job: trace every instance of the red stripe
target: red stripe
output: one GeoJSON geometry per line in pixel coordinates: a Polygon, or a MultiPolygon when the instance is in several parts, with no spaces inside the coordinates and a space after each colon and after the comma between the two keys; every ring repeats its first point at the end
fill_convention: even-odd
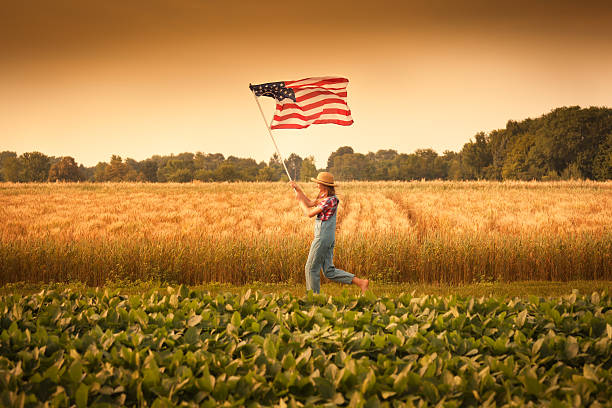
{"type": "MultiPolygon", "coordinates": [[[[322,120],[318,120],[312,123],[313,124],[335,124],[344,126],[348,126],[354,123],[354,120],[346,121],[337,120],[329,119],[322,120]]],[[[309,127],[312,124],[301,125],[297,124],[278,124],[270,127],[273,129],[301,129],[309,127]]]]}
{"type": "Polygon", "coordinates": [[[298,113],[292,113],[285,115],[274,115],[274,121],[281,122],[285,120],[293,118],[297,118],[302,120],[307,121],[318,118],[322,115],[327,114],[336,114],[348,116],[351,114],[350,110],[337,109],[334,108],[330,109],[324,109],[317,113],[312,115],[302,115],[298,113]]]}
{"type": "Polygon", "coordinates": [[[310,124],[305,125],[289,124],[281,124],[277,125],[273,125],[272,124],[271,129],[301,129],[306,128],[310,126],[310,124]]]}
{"type": "Polygon", "coordinates": [[[327,85],[335,84],[348,83],[348,79],[344,78],[333,78],[327,79],[320,81],[298,85],[292,86],[292,84],[295,84],[309,80],[310,78],[300,80],[296,81],[285,81],[285,86],[290,87],[294,87],[298,89],[304,87],[313,87],[327,85]]]}
{"type": "Polygon", "coordinates": [[[334,119],[322,119],[314,121],[313,124],[335,124],[347,126],[353,124],[354,122],[352,119],[347,121],[334,119]]]}
{"type": "Polygon", "coordinates": [[[347,93],[346,91],[342,92],[334,92],[327,90],[318,90],[296,97],[296,101],[299,102],[318,96],[323,95],[332,95],[338,97],[347,97],[347,93]]]}
{"type": "Polygon", "coordinates": [[[281,111],[287,109],[298,109],[303,111],[307,111],[328,104],[333,103],[337,103],[342,104],[348,107],[347,103],[341,99],[335,99],[330,98],[305,105],[300,105],[293,103],[286,102],[279,108],[277,103],[277,110],[281,111]]]}
{"type": "Polygon", "coordinates": [[[327,84],[348,83],[348,79],[341,77],[331,77],[319,80],[316,82],[307,82],[305,81],[311,81],[321,77],[311,77],[307,78],[293,81],[284,81],[286,85],[300,83],[298,82],[306,82],[303,86],[312,86],[316,84],[327,84]]]}

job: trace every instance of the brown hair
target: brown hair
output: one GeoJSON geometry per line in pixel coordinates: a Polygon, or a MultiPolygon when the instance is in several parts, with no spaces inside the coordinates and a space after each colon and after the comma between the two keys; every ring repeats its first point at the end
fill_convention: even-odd
{"type": "Polygon", "coordinates": [[[319,194],[317,198],[317,199],[321,199],[325,197],[328,197],[335,196],[335,188],[332,186],[328,186],[323,184],[319,184],[324,187],[325,187],[325,191],[320,193],[319,194]]]}

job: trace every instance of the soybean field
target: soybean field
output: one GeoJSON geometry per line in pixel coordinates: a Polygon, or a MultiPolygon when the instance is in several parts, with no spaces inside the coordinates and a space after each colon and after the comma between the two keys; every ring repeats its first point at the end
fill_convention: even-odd
{"type": "Polygon", "coordinates": [[[158,289],[139,294],[126,294],[102,288],[83,290],[46,290],[30,295],[2,295],[0,299],[0,405],[26,407],[202,406],[207,407],[328,407],[339,406],[362,407],[511,407],[548,406],[552,407],[609,406],[612,395],[612,302],[607,292],[577,293],[552,298],[528,297],[416,296],[409,294],[377,298],[371,293],[357,297],[345,292],[333,297],[318,295],[264,294],[248,290],[239,294],[215,293],[183,286],[158,289]]]}

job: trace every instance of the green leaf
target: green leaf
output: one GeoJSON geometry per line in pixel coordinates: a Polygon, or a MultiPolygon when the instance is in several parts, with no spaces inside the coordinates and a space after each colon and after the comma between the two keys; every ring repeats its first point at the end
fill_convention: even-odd
{"type": "Polygon", "coordinates": [[[287,370],[290,369],[295,368],[296,364],[296,360],[291,352],[290,352],[286,354],[285,355],[282,360],[282,365],[283,369],[287,370]]]}
{"type": "Polygon", "coordinates": [[[271,338],[270,336],[267,336],[264,341],[263,347],[265,355],[270,359],[275,361],[277,353],[277,348],[275,343],[271,338]]]}
{"type": "Polygon", "coordinates": [[[422,387],[423,393],[428,400],[433,403],[437,402],[439,399],[439,393],[437,389],[432,383],[428,381],[424,381],[422,385],[422,387]]]}
{"type": "Polygon", "coordinates": [[[407,375],[409,371],[409,368],[407,367],[398,374],[395,378],[393,385],[393,389],[396,393],[400,394],[404,392],[405,391],[408,380],[408,376],[407,375]]]}
{"type": "Polygon", "coordinates": [[[518,314],[516,318],[516,326],[520,328],[522,328],[524,325],[526,320],[527,314],[527,310],[525,309],[518,314]]]}
{"type": "Polygon", "coordinates": [[[542,384],[538,380],[536,375],[531,369],[522,376],[522,380],[525,386],[528,393],[534,396],[539,396],[542,391],[542,384]]]}
{"type": "Polygon", "coordinates": [[[141,309],[131,309],[129,313],[129,318],[131,321],[139,323],[142,327],[146,326],[146,325],[148,321],[148,317],[145,312],[141,309]]]}
{"type": "Polygon", "coordinates": [[[198,325],[203,319],[201,315],[195,315],[188,319],[188,326],[191,327],[198,325]]]}
{"type": "Polygon", "coordinates": [[[151,368],[153,369],[147,369],[143,370],[143,383],[149,387],[158,384],[160,380],[160,376],[159,369],[155,368],[151,368]]]}
{"type": "Polygon", "coordinates": [[[337,392],[331,400],[331,402],[337,406],[340,406],[345,403],[345,400],[342,394],[338,392],[337,392]]]}
{"type": "Polygon", "coordinates": [[[595,382],[599,382],[599,379],[593,366],[589,364],[585,364],[583,368],[583,376],[588,379],[595,382]]]}
{"type": "Polygon", "coordinates": [[[379,300],[377,296],[371,291],[369,290],[370,291],[366,291],[365,296],[366,299],[371,303],[375,302],[379,300]]]}
{"type": "Polygon", "coordinates": [[[325,399],[329,399],[333,397],[335,393],[335,389],[333,385],[329,380],[324,377],[314,377],[313,380],[316,385],[318,394],[325,399]]]}
{"type": "Polygon", "coordinates": [[[396,395],[396,392],[392,391],[381,391],[381,395],[383,399],[388,399],[388,398],[393,396],[396,395]]]}
{"type": "Polygon", "coordinates": [[[199,389],[200,389],[209,393],[213,391],[215,384],[215,377],[210,374],[208,367],[204,367],[203,373],[202,377],[198,378],[196,382],[199,389]]]}
{"type": "Polygon", "coordinates": [[[533,343],[532,350],[532,354],[534,355],[538,353],[541,348],[543,343],[545,339],[544,337],[541,337],[533,343]]]}
{"type": "Polygon", "coordinates": [[[241,299],[241,304],[242,304],[250,298],[251,294],[251,289],[249,288],[245,293],[241,299]]]}
{"type": "Polygon", "coordinates": [[[231,321],[232,324],[237,328],[239,328],[241,325],[241,320],[242,322],[241,316],[239,312],[235,311],[232,316],[231,321]]]}
{"type": "Polygon", "coordinates": [[[568,359],[572,359],[576,357],[579,351],[579,347],[577,342],[575,338],[571,336],[569,337],[568,337],[565,349],[565,352],[568,359]]]}
{"type": "Polygon", "coordinates": [[[58,366],[54,364],[54,365],[50,366],[45,372],[42,378],[46,378],[56,384],[59,384],[59,370],[58,366]]]}
{"type": "Polygon", "coordinates": [[[82,365],[80,361],[75,361],[71,366],[69,370],[69,375],[72,382],[76,383],[80,382],[81,379],[83,375],[83,369],[82,365]]]}
{"type": "Polygon", "coordinates": [[[199,336],[200,330],[195,328],[196,327],[191,327],[185,332],[184,337],[184,339],[185,343],[190,344],[194,344],[199,340],[199,336]]]}
{"type": "Polygon", "coordinates": [[[367,400],[364,405],[364,408],[380,408],[380,402],[377,396],[378,395],[371,395],[367,400]]]}
{"type": "Polygon", "coordinates": [[[376,347],[381,348],[385,346],[386,342],[386,337],[387,336],[378,334],[373,337],[374,345],[375,343],[376,347]]]}
{"type": "Polygon", "coordinates": [[[80,408],[87,407],[88,395],[89,387],[81,382],[75,394],[75,401],[78,408],[80,408]]]}
{"type": "Polygon", "coordinates": [[[16,321],[12,321],[12,322],[9,327],[8,332],[8,333],[11,337],[12,338],[18,337],[21,333],[19,329],[18,325],[16,321]]]}
{"type": "Polygon", "coordinates": [[[365,395],[373,388],[376,382],[376,377],[373,370],[371,369],[370,369],[363,382],[361,386],[361,392],[365,395]]]}

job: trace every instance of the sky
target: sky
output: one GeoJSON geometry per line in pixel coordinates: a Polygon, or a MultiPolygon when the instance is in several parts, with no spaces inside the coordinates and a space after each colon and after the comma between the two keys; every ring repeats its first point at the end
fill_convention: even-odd
{"type": "MultiPolygon", "coordinates": [[[[504,128],[508,121],[540,116],[560,106],[612,106],[612,3],[605,1],[382,0],[318,1],[92,0],[1,0],[0,5],[0,150],[22,152],[39,151],[52,156],[71,156],[88,167],[110,159],[111,154],[142,160],[156,154],[165,155],[191,152],[218,153],[267,161],[275,151],[248,84],[299,79],[314,76],[342,76],[349,79],[348,102],[355,123],[351,126],[315,125],[303,130],[274,130],[282,155],[314,156],[318,167],[325,167],[329,154],[344,145],[362,153],[390,148],[406,154],[422,148],[457,151],[478,132],[504,128]]],[[[273,99],[259,98],[268,122],[274,111],[273,99]]]]}

